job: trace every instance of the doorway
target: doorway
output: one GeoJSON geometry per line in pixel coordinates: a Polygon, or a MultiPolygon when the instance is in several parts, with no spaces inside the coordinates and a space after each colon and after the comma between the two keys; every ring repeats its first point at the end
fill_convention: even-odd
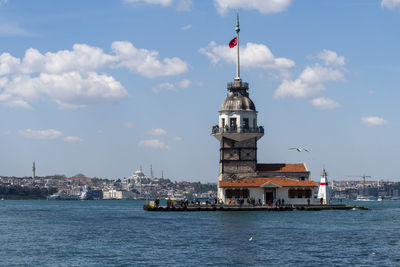
{"type": "Polygon", "coordinates": [[[270,200],[272,204],[274,201],[274,193],[272,192],[265,192],[265,203],[268,204],[269,202],[270,200]]]}

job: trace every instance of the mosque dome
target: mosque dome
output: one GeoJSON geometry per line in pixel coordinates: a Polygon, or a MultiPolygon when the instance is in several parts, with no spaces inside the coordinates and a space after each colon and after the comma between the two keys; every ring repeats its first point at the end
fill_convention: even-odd
{"type": "Polygon", "coordinates": [[[231,111],[237,110],[252,111],[256,111],[255,105],[254,104],[251,99],[246,96],[239,93],[235,93],[231,92],[229,93],[228,93],[227,97],[221,106],[221,111],[226,111],[233,110],[231,111]]]}
{"type": "Polygon", "coordinates": [[[143,172],[139,169],[139,171],[138,169],[135,173],[136,176],[140,177],[144,177],[145,176],[143,172]]]}

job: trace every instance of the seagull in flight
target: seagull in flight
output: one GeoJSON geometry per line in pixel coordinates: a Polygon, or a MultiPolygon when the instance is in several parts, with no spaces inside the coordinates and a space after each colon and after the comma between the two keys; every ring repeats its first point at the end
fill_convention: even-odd
{"type": "Polygon", "coordinates": [[[297,150],[299,152],[304,152],[302,151],[309,152],[307,149],[303,148],[289,148],[289,150],[297,150]]]}
{"type": "Polygon", "coordinates": [[[251,237],[250,236],[249,241],[252,241],[253,239],[253,237],[251,237]]]}

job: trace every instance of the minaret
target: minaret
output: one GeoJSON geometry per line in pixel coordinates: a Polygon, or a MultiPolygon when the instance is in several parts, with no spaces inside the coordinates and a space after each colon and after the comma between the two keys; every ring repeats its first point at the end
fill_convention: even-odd
{"type": "Polygon", "coordinates": [[[35,179],[35,173],[36,169],[35,166],[35,162],[33,162],[32,169],[32,179],[35,179]]]}
{"type": "Polygon", "coordinates": [[[150,178],[153,179],[153,172],[152,163],[150,166],[150,178]]]}
{"type": "Polygon", "coordinates": [[[237,14],[237,20],[235,29],[237,36],[237,49],[236,76],[233,82],[228,83],[227,87],[228,91],[227,96],[221,107],[219,114],[219,124],[212,127],[212,135],[220,141],[220,168],[219,181],[223,180],[238,179],[243,177],[256,176],[257,172],[257,142],[264,134],[264,128],[257,125],[257,112],[254,104],[249,97],[248,88],[248,83],[242,82],[240,75],[239,46],[239,18],[237,14]]]}
{"type": "Polygon", "coordinates": [[[324,168],[323,171],[321,175],[321,179],[318,194],[318,199],[321,199],[322,197],[322,203],[327,205],[330,199],[330,194],[328,184],[327,173],[324,168]]]}

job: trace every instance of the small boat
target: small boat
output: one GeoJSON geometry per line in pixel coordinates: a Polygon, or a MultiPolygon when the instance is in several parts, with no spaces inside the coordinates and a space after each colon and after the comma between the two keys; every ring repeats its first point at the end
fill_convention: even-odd
{"type": "Polygon", "coordinates": [[[370,196],[361,195],[357,196],[356,202],[357,201],[376,201],[377,199],[376,197],[370,196]]]}
{"type": "Polygon", "coordinates": [[[79,200],[81,199],[80,196],[69,195],[64,193],[56,193],[47,197],[47,200],[79,200]]]}

